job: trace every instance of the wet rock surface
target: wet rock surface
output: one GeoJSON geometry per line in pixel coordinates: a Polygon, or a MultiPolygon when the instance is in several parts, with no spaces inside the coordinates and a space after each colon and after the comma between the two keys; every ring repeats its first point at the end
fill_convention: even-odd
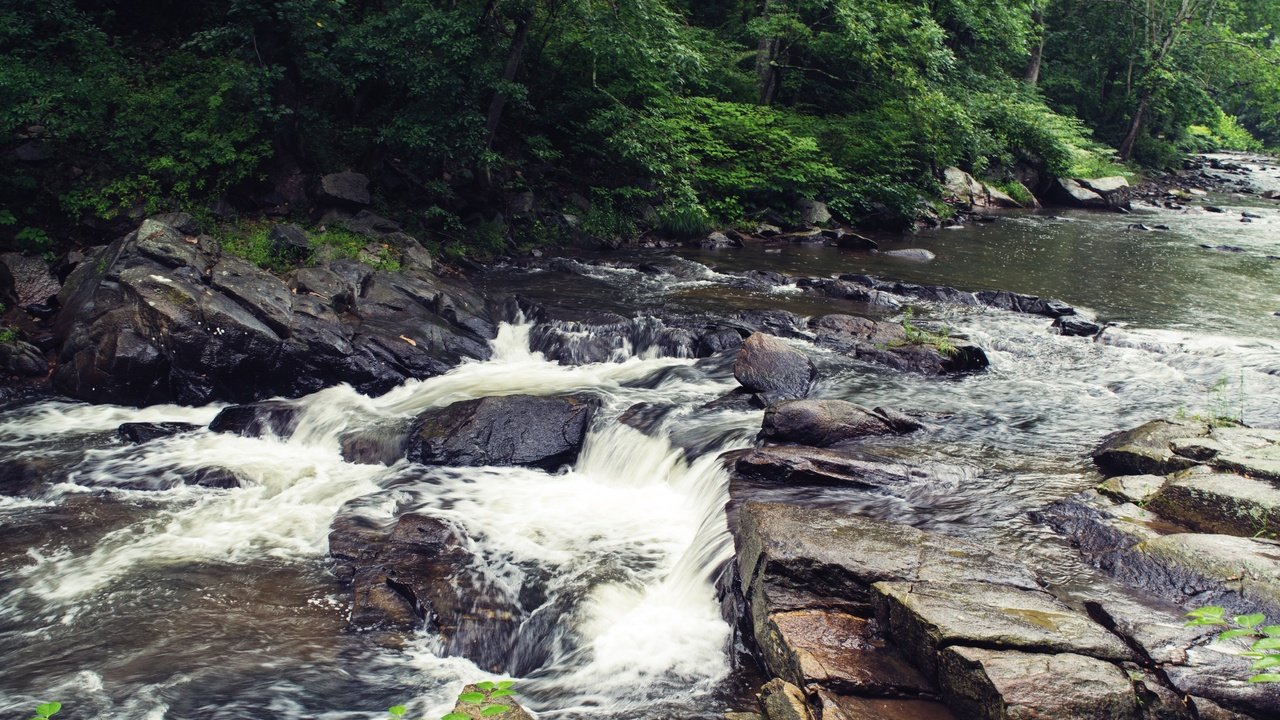
{"type": "Polygon", "coordinates": [[[915,420],[894,411],[877,408],[873,410],[851,402],[836,400],[806,400],[782,401],[766,409],[760,437],[769,441],[795,443],[818,447],[823,447],[862,437],[906,433],[921,429],[922,425],[915,420]]]}
{"type": "Polygon", "coordinates": [[[346,381],[365,393],[383,392],[411,377],[427,377],[444,372],[464,358],[488,357],[487,339],[495,333],[484,302],[464,283],[443,279],[413,264],[398,273],[379,272],[353,261],[336,261],[310,273],[322,282],[290,283],[220,251],[212,238],[191,236],[154,218],[76,267],[58,295],[62,307],[53,328],[61,352],[53,380],[56,390],[79,399],[133,405],[164,403],[204,404],[216,400],[242,402],[275,395],[298,396],[346,381]]]}
{"type": "Polygon", "coordinates": [[[386,527],[352,513],[340,513],[330,529],[329,552],[335,563],[335,573],[352,587],[350,626],[353,630],[380,630],[406,632],[422,628],[438,635],[447,654],[465,657],[493,672],[503,668],[516,637],[521,613],[517,603],[479,571],[464,532],[446,520],[426,515],[410,513],[399,517],[386,527]]]}
{"type": "Polygon", "coordinates": [[[410,460],[424,464],[462,466],[505,465],[526,465],[552,470],[573,462],[577,457],[599,401],[590,396],[538,397],[524,395],[479,398],[428,411],[419,415],[409,435],[406,453],[410,460]]]}
{"type": "Polygon", "coordinates": [[[772,400],[798,399],[807,396],[817,375],[813,362],[802,352],[776,337],[756,331],[743,342],[734,365],[734,376],[744,388],[772,400]]]}

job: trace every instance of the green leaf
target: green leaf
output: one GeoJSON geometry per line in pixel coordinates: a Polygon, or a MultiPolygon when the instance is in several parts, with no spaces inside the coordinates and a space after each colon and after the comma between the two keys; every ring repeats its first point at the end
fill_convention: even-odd
{"type": "Polygon", "coordinates": [[[491,693],[489,697],[494,698],[512,696],[516,694],[515,690],[503,689],[499,689],[491,693]]]}
{"type": "Polygon", "coordinates": [[[1225,640],[1240,637],[1251,637],[1256,635],[1254,630],[1247,628],[1240,628],[1222,632],[1219,636],[1218,640],[1225,640]]]}
{"type": "Polygon", "coordinates": [[[60,702],[52,702],[38,705],[36,712],[39,716],[47,717],[51,716],[58,712],[62,707],[60,702]]]}
{"type": "Polygon", "coordinates": [[[1280,625],[1270,625],[1265,627],[1260,630],[1264,635],[1271,636],[1280,636],[1280,625]]]}
{"type": "Polygon", "coordinates": [[[498,683],[498,688],[501,690],[508,690],[514,687],[515,682],[511,680],[505,680],[498,683]]]}
{"type": "Polygon", "coordinates": [[[1280,674],[1273,674],[1261,674],[1250,677],[1248,682],[1253,683],[1271,683],[1280,682],[1280,674]]]}
{"type": "Polygon", "coordinates": [[[509,705],[496,704],[483,707],[480,713],[482,717],[490,717],[504,713],[511,709],[509,705]]]}
{"type": "Polygon", "coordinates": [[[1206,626],[1226,625],[1225,620],[1208,617],[1203,618],[1198,618],[1190,621],[1185,624],[1187,627],[1206,626]]]}
{"type": "Polygon", "coordinates": [[[479,703],[484,701],[485,695],[479,692],[469,692],[459,695],[458,700],[465,703],[479,703]]]}
{"type": "Polygon", "coordinates": [[[1214,617],[1221,618],[1225,616],[1225,608],[1218,606],[1207,606],[1192,610],[1186,614],[1187,617],[1198,618],[1214,617]]]}
{"type": "Polygon", "coordinates": [[[1255,651],[1280,650],[1280,637],[1266,637],[1257,641],[1251,646],[1251,650],[1255,651]]]}
{"type": "Polygon", "coordinates": [[[442,717],[444,718],[440,720],[472,720],[469,715],[461,713],[452,712],[442,717]]]}
{"type": "Polygon", "coordinates": [[[1280,655],[1267,655],[1256,661],[1251,666],[1251,670],[1260,670],[1272,667],[1280,666],[1280,655]]]}
{"type": "Polygon", "coordinates": [[[396,705],[398,706],[393,706],[387,709],[388,713],[396,717],[403,717],[407,710],[406,706],[400,705],[396,705]]]}
{"type": "Polygon", "coordinates": [[[1232,620],[1239,626],[1252,629],[1262,624],[1266,619],[1264,614],[1259,613],[1235,616],[1232,620]]]}
{"type": "Polygon", "coordinates": [[[495,687],[495,683],[491,681],[482,681],[484,682],[477,683],[476,686],[479,690],[484,691],[492,691],[495,687]]]}

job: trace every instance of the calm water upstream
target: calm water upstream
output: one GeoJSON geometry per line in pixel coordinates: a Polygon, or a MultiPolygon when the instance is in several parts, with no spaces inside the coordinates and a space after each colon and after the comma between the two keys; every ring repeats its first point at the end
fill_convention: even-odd
{"type": "MultiPolygon", "coordinates": [[[[566,368],[529,351],[529,325],[504,325],[491,359],[369,399],[341,386],[308,397],[298,431],[288,439],[236,437],[203,431],[136,446],[120,445],[113,432],[124,421],[210,422],[219,407],[134,409],[47,400],[0,409],[0,456],[40,463],[49,487],[38,499],[0,498],[0,716],[16,717],[42,700],[61,700],[66,718],[381,718],[387,705],[409,703],[412,717],[440,717],[464,682],[489,677],[463,659],[438,657],[426,633],[403,645],[380,644],[378,636],[345,632],[347,593],[327,572],[327,532],[335,513],[353,499],[374,518],[415,509],[450,518],[467,529],[489,573],[513,587],[536,574],[562,614],[540,667],[517,679],[523,700],[545,718],[716,718],[735,701],[729,626],[721,619],[713,583],[732,552],[723,517],[727,477],[715,461],[722,451],[752,444],[762,413],[696,410],[735,387],[729,363],[621,351],[617,362],[566,368]],[[579,462],[561,471],[361,466],[342,462],[338,440],[347,428],[406,421],[425,409],[487,394],[595,392],[606,401],[579,462]],[[613,420],[638,401],[674,406],[656,436],[646,436],[613,420]],[[175,484],[184,472],[207,467],[228,468],[251,480],[248,487],[222,491],[175,484]]],[[[1086,452],[1105,433],[1177,411],[1241,413],[1252,425],[1280,424],[1280,260],[1280,203],[1217,195],[1206,200],[1227,212],[1039,213],[911,238],[897,246],[928,248],[939,257],[929,264],[806,246],[757,247],[727,252],[686,251],[675,275],[581,265],[576,273],[500,271],[487,284],[556,302],[638,312],[652,306],[722,314],[734,308],[782,308],[808,315],[854,309],[783,286],[770,292],[743,290],[726,272],[761,268],[804,277],[859,272],[970,289],[999,288],[1061,298],[1117,324],[1098,341],[1054,335],[1046,319],[985,310],[922,306],[922,315],[966,335],[988,350],[993,366],[985,374],[945,380],[895,373],[809,346],[822,373],[815,395],[928,413],[927,435],[871,442],[867,455],[920,468],[917,482],[882,493],[827,489],[799,498],[1005,545],[1063,588],[1092,581],[1092,574],[1026,512],[1093,483],[1086,452]],[[1170,226],[1168,231],[1127,231],[1129,223],[1170,226]],[[1241,224],[1243,210],[1263,217],[1241,224]]]]}

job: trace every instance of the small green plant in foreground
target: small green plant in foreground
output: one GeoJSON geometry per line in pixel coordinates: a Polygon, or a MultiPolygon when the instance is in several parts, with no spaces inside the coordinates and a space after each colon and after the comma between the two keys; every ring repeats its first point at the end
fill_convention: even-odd
{"type": "Polygon", "coordinates": [[[57,702],[42,703],[35,709],[35,715],[29,720],[48,720],[61,709],[61,703],[57,702]]]}
{"type": "MultiPolygon", "coordinates": [[[[516,694],[513,681],[486,681],[475,684],[475,690],[461,693],[457,701],[457,705],[472,705],[480,718],[495,717],[512,709],[511,705],[498,701],[504,698],[512,697],[516,694]]],[[[476,715],[455,711],[444,715],[441,720],[472,720],[476,715]]],[[[404,720],[407,709],[405,705],[395,705],[386,711],[397,720],[404,720]]]]}
{"type": "Polygon", "coordinates": [[[1223,626],[1229,628],[1216,636],[1219,641],[1240,638],[1251,640],[1250,649],[1241,655],[1254,659],[1250,669],[1256,673],[1247,680],[1251,683],[1280,683],[1280,625],[1264,625],[1266,618],[1263,613],[1226,617],[1224,608],[1217,606],[1209,606],[1193,610],[1186,615],[1192,619],[1185,624],[1190,627],[1203,626],[1223,626]]]}

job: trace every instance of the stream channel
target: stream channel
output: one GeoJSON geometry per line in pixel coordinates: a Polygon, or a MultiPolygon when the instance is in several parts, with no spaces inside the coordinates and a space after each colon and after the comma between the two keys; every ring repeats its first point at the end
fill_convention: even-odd
{"type": "MultiPolygon", "coordinates": [[[[17,717],[40,701],[60,700],[66,718],[383,718],[388,705],[408,703],[412,718],[440,717],[464,683],[496,676],[461,658],[440,657],[429,633],[402,642],[346,630],[349,593],[329,572],[327,537],[334,515],[349,503],[374,520],[417,509],[465,527],[490,581],[512,593],[536,577],[557,614],[536,647],[516,648],[509,663],[523,702],[543,718],[719,718],[753,691],[721,609],[715,585],[733,553],[724,517],[728,476],[717,459],[723,452],[753,444],[762,411],[699,409],[735,388],[731,357],[667,358],[652,348],[619,346],[611,362],[574,366],[555,363],[530,350],[531,323],[503,324],[491,358],[369,398],[339,386],[306,397],[297,430],[288,439],[243,437],[199,431],[132,446],[115,439],[121,422],[211,422],[221,407],[99,407],[45,396],[0,407],[0,458],[39,461],[47,488],[37,498],[0,498],[0,717],[17,717]],[[604,399],[577,463],[554,474],[527,468],[430,468],[402,461],[392,467],[344,463],[339,438],[351,427],[403,423],[428,408],[487,395],[590,392],[604,399]],[[229,469],[250,481],[245,488],[217,489],[181,484],[181,478],[206,467],[229,469]],[[649,436],[616,421],[619,414],[639,402],[668,408],[649,436]]],[[[918,481],[885,492],[827,488],[788,500],[839,508],[1000,546],[1034,567],[1063,598],[1100,580],[1053,531],[1030,520],[1028,512],[1097,483],[1087,453],[1106,433],[1177,413],[1241,415],[1251,425],[1280,427],[1280,203],[1240,194],[1202,198],[1226,212],[1178,212],[1137,205],[1133,216],[1085,211],[1042,211],[910,237],[887,246],[927,248],[938,256],[927,264],[812,245],[770,245],[562,262],[543,269],[495,268],[482,279],[490,294],[517,292],[541,302],[645,318],[646,310],[722,316],[737,310],[780,309],[804,315],[875,312],[874,308],[803,294],[794,284],[761,289],[733,273],[766,269],[804,278],[859,273],[970,290],[1001,289],[1061,299],[1113,325],[1096,339],[1057,336],[1043,317],[914,302],[917,322],[950,328],[986,349],[992,367],[960,378],[922,376],[855,361],[796,339],[820,368],[815,396],[924,414],[928,434],[867,440],[867,456],[911,465],[918,481]],[[665,272],[641,272],[633,264],[660,260],[665,272]],[[1135,221],[1169,230],[1128,230],[1135,221]]]]}

